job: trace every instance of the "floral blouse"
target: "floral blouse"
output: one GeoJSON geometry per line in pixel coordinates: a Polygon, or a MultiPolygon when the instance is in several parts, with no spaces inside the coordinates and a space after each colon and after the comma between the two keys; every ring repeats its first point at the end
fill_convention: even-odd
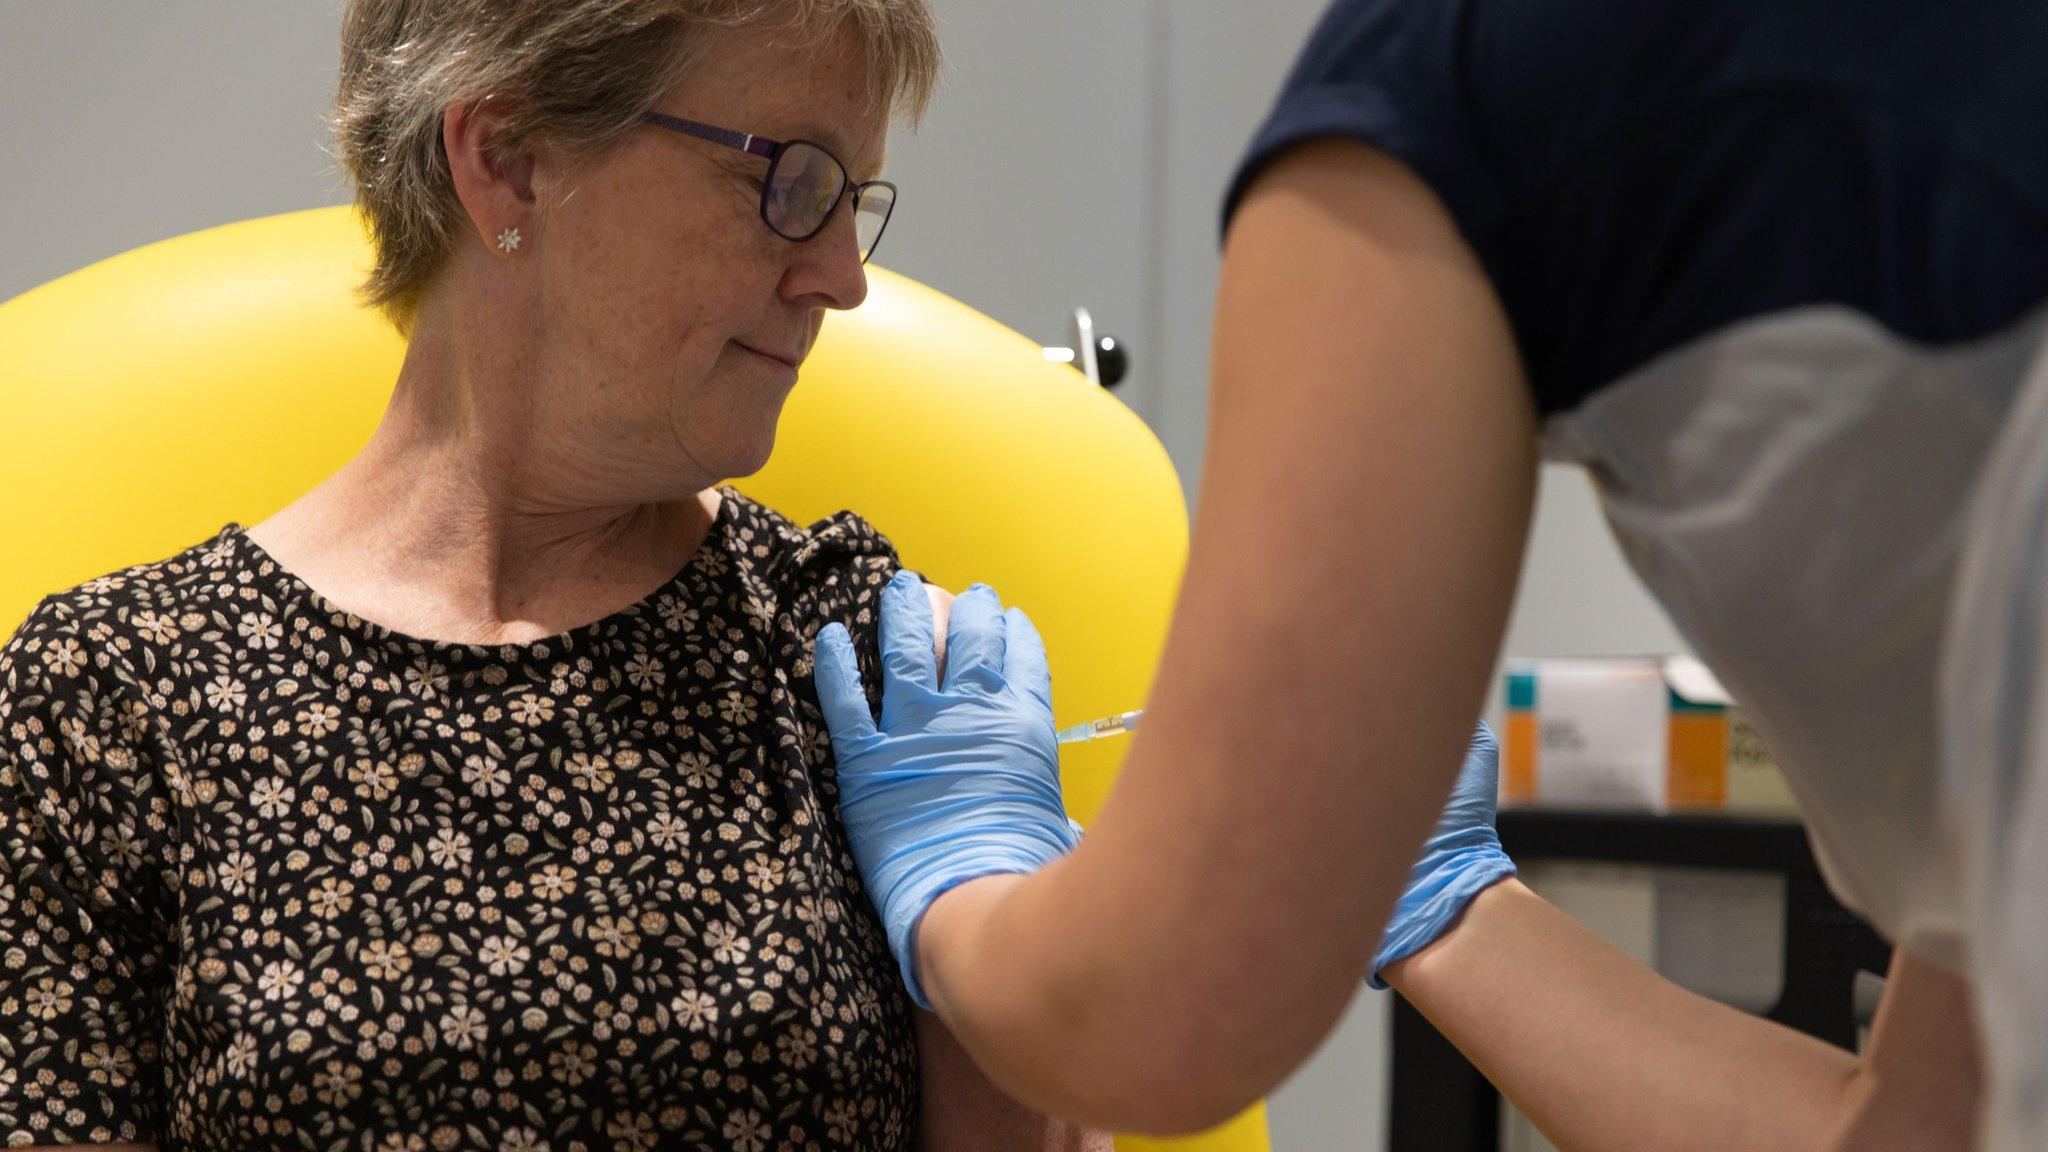
{"type": "Polygon", "coordinates": [[[729,490],[707,539],[686,568],[646,600],[588,626],[530,645],[472,646],[408,639],[342,611],[277,565],[237,526],[174,558],[104,577],[43,602],[0,654],[0,1136],[10,1143],[154,1141],[166,1147],[340,1149],[887,1149],[910,1143],[918,1101],[911,1012],[839,826],[830,744],[811,688],[811,637],[829,619],[849,625],[872,685],[878,592],[899,565],[887,540],[848,513],[802,529],[729,490]]]}

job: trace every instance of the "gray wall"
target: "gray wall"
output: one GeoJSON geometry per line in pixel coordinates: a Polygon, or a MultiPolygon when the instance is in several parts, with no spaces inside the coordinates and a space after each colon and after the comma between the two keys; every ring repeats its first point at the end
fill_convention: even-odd
{"type": "Polygon", "coordinates": [[[335,79],[339,6],[326,1],[220,0],[158,4],[119,0],[0,0],[0,210],[0,300],[102,257],[198,228],[297,208],[347,202],[348,196],[326,155],[322,116],[335,79]]]}
{"type": "MultiPolygon", "coordinates": [[[[1136,369],[1123,394],[1160,434],[1196,494],[1206,407],[1205,355],[1216,266],[1218,196],[1231,165],[1268,103],[1321,0],[936,0],[951,62],[944,90],[921,135],[896,140],[891,174],[905,192],[882,262],[951,293],[1045,342],[1063,336],[1066,311],[1079,302],[1134,346],[1136,369]]],[[[338,5],[331,0],[188,0],[172,5],[113,0],[0,0],[0,299],[99,258],[198,227],[347,199],[323,150],[322,114],[333,82],[338,5]]],[[[1526,654],[1670,651],[1679,641],[1622,566],[1584,481],[1573,473],[1547,470],[1535,538],[1508,648],[1526,654]]],[[[1380,1149],[1382,1142],[1385,999],[1366,993],[1319,1056],[1272,1100],[1276,1147],[1291,1150],[1380,1149]]]]}

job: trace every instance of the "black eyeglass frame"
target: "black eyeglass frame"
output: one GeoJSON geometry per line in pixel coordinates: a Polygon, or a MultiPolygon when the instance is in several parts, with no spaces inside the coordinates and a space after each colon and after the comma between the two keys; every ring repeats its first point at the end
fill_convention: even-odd
{"type": "Polygon", "coordinates": [[[855,182],[842,162],[828,149],[814,141],[802,140],[779,141],[651,111],[642,113],[642,121],[666,130],[739,150],[769,160],[770,166],[763,184],[758,211],[763,223],[777,235],[796,243],[808,242],[824,231],[850,191],[857,219],[860,201],[869,188],[886,188],[889,193],[888,205],[872,242],[861,256],[863,265],[871,258],[893,214],[898,188],[892,182],[881,180],[855,182]],[[776,225],[769,217],[769,196],[779,164],[790,148],[802,144],[821,153],[838,169],[842,182],[840,191],[814,228],[803,236],[793,236],[776,225]]]}

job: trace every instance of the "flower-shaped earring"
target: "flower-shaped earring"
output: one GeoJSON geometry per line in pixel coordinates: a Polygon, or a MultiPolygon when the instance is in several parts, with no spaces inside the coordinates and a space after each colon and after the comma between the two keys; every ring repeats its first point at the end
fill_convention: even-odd
{"type": "Polygon", "coordinates": [[[518,228],[507,227],[498,235],[497,242],[500,251],[508,254],[517,250],[521,244],[522,236],[518,228]]]}

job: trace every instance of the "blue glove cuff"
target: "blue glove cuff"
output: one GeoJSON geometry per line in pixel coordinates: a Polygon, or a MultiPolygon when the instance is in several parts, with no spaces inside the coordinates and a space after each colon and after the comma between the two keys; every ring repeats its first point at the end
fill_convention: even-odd
{"type": "Polygon", "coordinates": [[[988,870],[947,877],[917,901],[918,914],[905,925],[891,924],[889,930],[891,951],[897,956],[904,986],[910,998],[919,1009],[929,1012],[934,1009],[917,976],[916,967],[918,934],[926,914],[937,899],[958,886],[987,876],[1033,872],[1035,867],[1008,868],[990,865],[988,870]]]}
{"type": "MultiPolygon", "coordinates": [[[[944,858],[918,860],[906,852],[884,862],[876,878],[888,886],[883,900],[892,913],[884,918],[891,952],[897,957],[905,988],[916,1006],[929,1012],[933,1007],[916,973],[918,931],[929,908],[941,896],[962,884],[988,876],[1031,873],[1062,856],[1078,843],[1078,835],[1061,836],[1048,827],[1043,835],[1026,834],[1002,840],[974,836],[944,845],[944,858]]],[[[928,844],[919,846],[928,851],[938,846],[928,844]]]]}
{"type": "Polygon", "coordinates": [[[1413,955],[1437,940],[1454,925],[1474,897],[1490,885],[1518,873],[1514,862],[1496,847],[1475,853],[1473,857],[1450,867],[1438,864],[1425,889],[1411,889],[1402,899],[1399,912],[1383,938],[1371,964],[1368,984],[1377,990],[1388,988],[1379,975],[1384,966],[1413,955]]]}

